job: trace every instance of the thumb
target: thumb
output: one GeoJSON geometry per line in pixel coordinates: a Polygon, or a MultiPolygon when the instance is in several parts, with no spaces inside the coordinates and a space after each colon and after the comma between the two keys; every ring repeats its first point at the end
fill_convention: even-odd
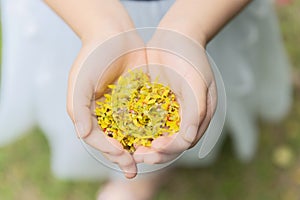
{"type": "Polygon", "coordinates": [[[76,131],[79,138],[83,138],[87,137],[90,133],[92,129],[92,120],[91,105],[91,101],[93,92],[88,92],[93,89],[84,84],[84,80],[83,82],[79,81],[76,81],[75,87],[69,90],[68,93],[68,97],[67,106],[68,112],[75,126],[76,131]],[[88,89],[83,90],[80,88],[86,88],[88,89]]]}
{"type": "Polygon", "coordinates": [[[83,138],[87,137],[90,133],[92,129],[91,106],[91,102],[94,91],[93,86],[90,81],[88,73],[83,73],[80,67],[85,59],[87,54],[87,50],[83,48],[80,52],[73,65],[69,75],[68,85],[67,98],[67,111],[75,126],[76,132],[79,138],[83,138]]]}
{"type": "Polygon", "coordinates": [[[83,138],[83,139],[88,136],[91,132],[92,128],[92,123],[90,110],[86,107],[83,106],[83,107],[75,109],[77,114],[76,115],[74,123],[76,132],[79,138],[83,138]]]}

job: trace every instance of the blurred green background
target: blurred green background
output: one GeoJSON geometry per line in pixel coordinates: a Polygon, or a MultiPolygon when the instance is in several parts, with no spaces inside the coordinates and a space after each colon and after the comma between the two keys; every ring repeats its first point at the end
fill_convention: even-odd
{"type": "MultiPolygon", "coordinates": [[[[161,188],[155,199],[162,200],[168,199],[213,200],[300,200],[300,194],[300,145],[300,32],[300,0],[297,0],[288,5],[276,7],[279,19],[284,42],[293,67],[294,101],[291,111],[281,123],[275,124],[260,123],[261,130],[259,148],[255,158],[250,164],[241,164],[234,156],[231,147],[231,141],[227,139],[218,160],[213,166],[197,169],[177,169],[166,186],[161,188]]],[[[94,199],[101,183],[91,182],[82,182],[62,181],[55,178],[50,171],[50,154],[47,142],[40,130],[36,128],[24,137],[9,146],[0,149],[0,200],[16,199],[21,200],[45,200],[49,199],[54,200],[64,199],[81,200],[94,199]]]]}

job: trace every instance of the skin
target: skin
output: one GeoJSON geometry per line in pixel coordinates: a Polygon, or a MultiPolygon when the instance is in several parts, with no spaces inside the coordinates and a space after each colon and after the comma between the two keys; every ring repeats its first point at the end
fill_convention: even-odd
{"type": "Polygon", "coordinates": [[[221,29],[228,22],[246,6],[252,0],[235,0],[231,1],[217,0],[208,1],[204,0],[176,0],[176,1],[161,21],[159,27],[170,29],[179,32],[192,38],[205,48],[206,45],[221,29]]]}
{"type": "MultiPolygon", "coordinates": [[[[215,84],[211,70],[203,52],[203,60],[199,64],[204,67],[204,78],[193,72],[194,67],[175,56],[158,50],[149,50],[145,48],[137,52],[122,57],[112,68],[118,72],[106,76],[104,81],[101,85],[97,84],[97,77],[93,77],[93,72],[81,72],[80,70],[85,59],[98,44],[117,34],[134,29],[134,25],[127,12],[118,0],[77,0],[75,4],[73,0],[44,0],[74,31],[82,41],[82,47],[77,58],[74,62],[69,75],[67,110],[76,128],[78,136],[102,152],[105,157],[112,162],[117,163],[123,171],[126,178],[132,178],[136,176],[137,172],[136,163],[163,163],[171,160],[179,155],[184,151],[197,143],[205,131],[210,121],[216,106],[216,100],[217,98],[215,84]],[[101,96],[108,83],[114,80],[131,66],[135,66],[152,63],[170,66],[187,81],[195,93],[195,99],[200,107],[191,115],[188,114],[190,110],[187,105],[184,113],[188,116],[182,124],[182,131],[172,137],[163,137],[153,141],[152,148],[146,148],[142,147],[138,148],[135,154],[131,155],[126,151],[115,141],[100,134],[95,121],[91,114],[91,105],[95,102],[91,102],[95,87],[97,90],[97,95],[101,96]],[[78,97],[80,99],[74,103],[74,96],[75,84],[79,75],[85,77],[87,81],[81,83],[80,87],[85,88],[78,97]],[[75,117],[75,111],[81,114],[75,117]]],[[[206,45],[230,19],[234,17],[251,0],[235,0],[231,1],[217,0],[177,0],[161,21],[159,25],[160,28],[172,30],[187,36],[205,49],[206,45]]],[[[168,38],[168,35],[159,35],[155,34],[150,43],[157,43],[164,42],[164,38],[168,38]]],[[[119,43],[124,46],[129,45],[128,40],[124,40],[119,43]]],[[[137,41],[141,41],[137,34],[133,39],[137,41]]],[[[188,104],[188,99],[183,99],[184,104],[188,104]]]]}

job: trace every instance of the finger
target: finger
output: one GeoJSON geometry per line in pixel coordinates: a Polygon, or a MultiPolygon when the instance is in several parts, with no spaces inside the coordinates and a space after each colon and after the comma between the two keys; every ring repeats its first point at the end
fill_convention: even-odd
{"type": "Polygon", "coordinates": [[[137,146],[135,153],[134,151],[133,157],[136,163],[144,163],[144,154],[145,154],[151,150],[148,147],[140,146],[138,148],[137,146]]]}
{"type": "Polygon", "coordinates": [[[218,96],[216,83],[215,80],[213,80],[209,87],[208,92],[207,99],[208,97],[210,101],[211,115],[213,116],[216,110],[218,100],[218,96]]]}
{"type": "MultiPolygon", "coordinates": [[[[191,71],[191,68],[190,71],[186,71],[184,75],[184,80],[187,80],[187,84],[183,84],[181,89],[182,93],[181,105],[182,115],[182,123],[180,123],[184,126],[188,126],[190,124],[197,125],[203,121],[206,115],[207,109],[206,103],[207,99],[208,89],[209,85],[206,84],[200,75],[197,75],[195,71],[191,71]]],[[[186,127],[182,127],[186,129],[188,128],[186,127]]]]}
{"type": "Polygon", "coordinates": [[[67,99],[67,110],[70,117],[73,121],[74,123],[73,101],[75,99],[73,98],[74,94],[74,91],[77,79],[80,69],[80,68],[84,61],[88,52],[87,48],[82,48],[79,53],[75,60],[69,73],[68,80],[67,99]]]}
{"type": "Polygon", "coordinates": [[[68,85],[67,98],[67,111],[75,126],[77,135],[82,138],[86,137],[91,131],[92,127],[90,106],[93,93],[93,85],[83,77],[88,77],[88,74],[86,73],[81,74],[80,79],[79,76],[80,68],[85,58],[88,53],[88,49],[82,48],[80,52],[73,65],[69,75],[68,85]]]}
{"type": "MultiPolygon", "coordinates": [[[[191,146],[193,141],[186,139],[183,133],[178,133],[172,136],[163,136],[156,139],[152,142],[152,149],[153,149],[158,152],[166,154],[177,154],[182,152],[186,150],[191,146]]],[[[192,132],[188,134],[195,135],[196,138],[197,131],[197,127],[192,127],[187,131],[192,132]]]]}
{"type": "Polygon", "coordinates": [[[85,94],[81,92],[76,92],[68,95],[72,95],[73,96],[69,98],[73,98],[71,107],[70,112],[72,113],[73,117],[73,122],[75,126],[78,137],[83,138],[87,137],[90,133],[92,128],[91,107],[90,103],[91,101],[89,96],[86,92],[85,94]]]}
{"type": "Polygon", "coordinates": [[[105,153],[103,155],[110,161],[118,165],[123,172],[126,178],[130,179],[135,177],[137,174],[137,168],[136,163],[134,160],[134,159],[130,153],[124,150],[120,155],[113,155],[105,153]]]}
{"type": "Polygon", "coordinates": [[[116,140],[112,138],[105,136],[101,131],[97,130],[93,130],[89,136],[84,139],[85,142],[96,149],[102,152],[103,155],[110,161],[119,165],[120,169],[124,172],[124,175],[128,178],[132,178],[136,176],[137,170],[135,162],[132,156],[127,151],[123,149],[122,145],[116,140]]]}
{"type": "Polygon", "coordinates": [[[104,153],[117,156],[122,154],[124,150],[121,144],[116,140],[107,136],[102,132],[98,130],[93,130],[89,136],[85,138],[84,137],[84,142],[85,142],[96,149],[104,153]]]}
{"type": "Polygon", "coordinates": [[[189,148],[191,148],[195,146],[204,134],[208,127],[212,117],[211,116],[211,111],[209,111],[206,116],[204,120],[202,122],[199,128],[198,129],[195,140],[194,140],[189,148]]]}
{"type": "Polygon", "coordinates": [[[156,164],[159,164],[169,162],[173,160],[181,154],[171,154],[171,155],[158,152],[151,148],[140,146],[135,152],[133,156],[136,163],[156,164]]]}
{"type": "Polygon", "coordinates": [[[153,152],[155,153],[147,154],[144,156],[144,163],[149,164],[161,164],[173,161],[178,157],[180,156],[182,152],[181,152],[177,154],[165,154],[157,152],[153,152]]]}
{"type": "Polygon", "coordinates": [[[136,164],[131,154],[124,149],[120,142],[112,138],[107,136],[98,128],[96,122],[97,124],[96,119],[93,119],[95,126],[93,130],[89,136],[84,139],[85,142],[101,152],[108,160],[119,165],[120,169],[124,172],[124,175],[128,178],[132,178],[136,176],[137,171],[136,164]]]}
{"type": "Polygon", "coordinates": [[[207,112],[205,118],[200,125],[196,138],[192,145],[193,146],[198,142],[203,135],[207,129],[213,116],[216,109],[217,99],[217,94],[215,84],[215,82],[213,82],[209,88],[207,98],[207,112]]]}
{"type": "Polygon", "coordinates": [[[206,87],[202,87],[202,91],[197,91],[196,96],[194,91],[189,88],[182,88],[182,94],[184,98],[183,99],[179,99],[181,104],[182,115],[180,131],[176,134],[170,137],[160,137],[156,139],[152,142],[152,148],[159,152],[167,154],[177,154],[184,151],[188,149],[198,137],[197,136],[199,124],[205,119],[207,111],[206,100],[207,91],[206,87]]]}

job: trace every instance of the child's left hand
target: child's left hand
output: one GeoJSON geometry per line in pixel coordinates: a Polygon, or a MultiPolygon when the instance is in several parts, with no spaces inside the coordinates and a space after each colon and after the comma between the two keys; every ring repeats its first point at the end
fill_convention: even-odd
{"type": "MultiPolygon", "coordinates": [[[[174,43],[191,55],[194,59],[192,64],[183,58],[179,57],[185,55],[177,55],[158,49],[147,49],[147,54],[149,69],[159,76],[159,78],[167,81],[171,88],[177,95],[180,104],[181,112],[181,120],[180,131],[172,136],[163,136],[156,139],[152,142],[152,146],[148,148],[142,146],[137,148],[136,152],[134,154],[135,162],[140,163],[155,164],[168,162],[176,158],[186,150],[194,146],[201,138],[208,126],[216,108],[217,95],[214,77],[204,49],[201,47],[198,48],[183,40],[181,42],[178,40],[174,43]]],[[[174,45],[161,39],[166,38],[171,39],[172,35],[166,37],[162,36],[154,37],[150,43],[157,47],[170,47],[174,45]]]]}

